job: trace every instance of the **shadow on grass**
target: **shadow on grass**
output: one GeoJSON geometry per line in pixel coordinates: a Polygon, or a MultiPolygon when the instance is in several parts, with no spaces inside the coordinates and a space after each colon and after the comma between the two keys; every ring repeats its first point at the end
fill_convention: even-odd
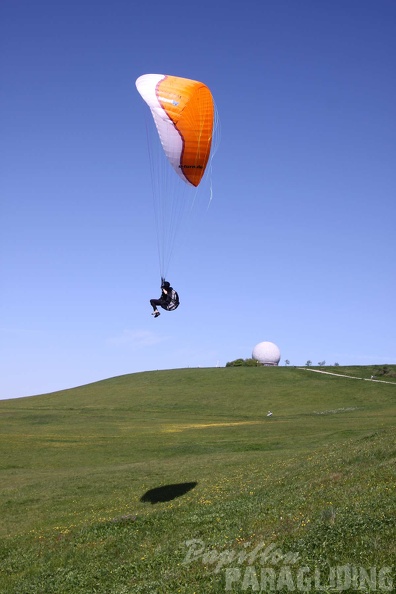
{"type": "Polygon", "coordinates": [[[140,499],[141,502],[148,502],[154,504],[161,502],[167,502],[184,495],[191,490],[197,486],[198,482],[186,482],[188,483],[171,484],[158,487],[148,490],[140,499]]]}

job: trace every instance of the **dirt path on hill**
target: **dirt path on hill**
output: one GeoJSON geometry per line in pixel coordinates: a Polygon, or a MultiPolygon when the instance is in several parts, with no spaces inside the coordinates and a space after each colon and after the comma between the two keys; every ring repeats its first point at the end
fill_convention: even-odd
{"type": "Polygon", "coordinates": [[[345,378],[358,380],[363,381],[368,381],[380,383],[384,383],[394,385],[396,386],[396,383],[383,380],[379,380],[370,378],[361,378],[347,375],[330,372],[314,369],[312,369],[308,367],[298,367],[298,369],[306,371],[314,372],[319,373],[345,378]]]}

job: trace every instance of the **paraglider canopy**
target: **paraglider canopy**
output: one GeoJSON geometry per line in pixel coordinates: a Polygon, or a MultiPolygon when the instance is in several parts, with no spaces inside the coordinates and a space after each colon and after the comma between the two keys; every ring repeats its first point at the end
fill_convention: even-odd
{"type": "Polygon", "coordinates": [[[136,88],[150,109],[149,122],[146,126],[150,164],[150,169],[160,271],[161,276],[167,276],[170,262],[175,250],[176,236],[186,228],[180,224],[188,219],[192,223],[192,214],[196,215],[199,204],[197,198],[198,192],[204,193],[206,184],[203,179],[210,181],[208,196],[212,197],[211,175],[204,175],[211,170],[211,160],[217,147],[219,128],[216,107],[210,90],[204,83],[194,80],[165,74],[145,74],[136,79],[136,88]]]}
{"type": "Polygon", "coordinates": [[[139,92],[151,110],[164,151],[173,168],[183,181],[194,186],[198,186],[204,174],[208,162],[212,142],[214,119],[214,102],[210,91],[206,85],[197,81],[174,76],[158,74],[147,74],[137,78],[136,85],[139,92]]]}

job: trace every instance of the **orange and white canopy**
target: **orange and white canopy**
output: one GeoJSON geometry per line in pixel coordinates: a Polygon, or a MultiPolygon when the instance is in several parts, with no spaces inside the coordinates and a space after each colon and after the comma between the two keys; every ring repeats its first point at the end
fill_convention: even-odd
{"type": "Polygon", "coordinates": [[[209,159],[213,135],[214,117],[214,104],[211,92],[206,85],[197,81],[173,76],[157,74],[146,74],[137,79],[136,86],[140,94],[150,108],[155,122],[162,146],[169,161],[177,174],[187,183],[193,186],[198,186],[204,174],[209,159]]]}

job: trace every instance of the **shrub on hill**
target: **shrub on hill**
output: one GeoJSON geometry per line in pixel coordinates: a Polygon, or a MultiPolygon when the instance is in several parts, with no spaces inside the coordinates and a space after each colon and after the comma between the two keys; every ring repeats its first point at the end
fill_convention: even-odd
{"type": "Polygon", "coordinates": [[[381,377],[394,378],[396,377],[396,370],[394,366],[384,365],[380,366],[375,366],[373,369],[373,374],[378,377],[383,376],[381,377]]]}
{"type": "Polygon", "coordinates": [[[255,359],[250,358],[246,359],[241,359],[241,358],[231,362],[227,362],[226,367],[238,366],[255,367],[259,364],[258,363],[255,359]]]}

